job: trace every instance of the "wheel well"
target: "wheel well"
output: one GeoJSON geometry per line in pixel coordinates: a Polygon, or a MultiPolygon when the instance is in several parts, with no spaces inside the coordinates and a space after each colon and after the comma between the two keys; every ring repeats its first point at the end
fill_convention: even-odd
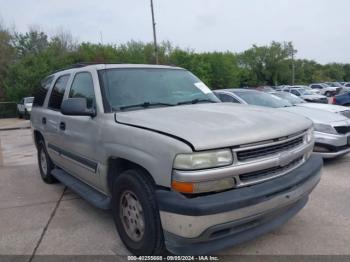
{"type": "Polygon", "coordinates": [[[40,131],[34,130],[34,139],[36,147],[38,147],[39,141],[45,141],[43,135],[39,132],[40,131]]]}
{"type": "Polygon", "coordinates": [[[143,167],[133,162],[126,159],[121,158],[117,158],[111,157],[108,161],[107,181],[108,185],[108,189],[112,192],[113,184],[114,180],[123,172],[129,169],[139,169],[143,170],[146,175],[146,176],[155,186],[155,182],[153,178],[147,170],[143,167]]]}

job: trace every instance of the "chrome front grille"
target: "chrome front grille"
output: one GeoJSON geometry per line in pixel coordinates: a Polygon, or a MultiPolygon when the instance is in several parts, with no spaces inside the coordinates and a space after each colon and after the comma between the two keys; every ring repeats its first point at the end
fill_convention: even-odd
{"type": "Polygon", "coordinates": [[[246,183],[247,183],[258,180],[264,180],[281,175],[286,172],[287,172],[297,166],[303,161],[303,157],[299,157],[291,162],[285,166],[277,166],[270,168],[262,170],[252,172],[243,174],[239,176],[241,182],[246,183]]]}
{"type": "Polygon", "coordinates": [[[292,149],[302,144],[303,142],[303,136],[299,136],[299,137],[289,140],[285,142],[273,144],[268,146],[264,146],[252,149],[243,150],[237,152],[237,157],[238,161],[246,161],[252,159],[269,156],[274,154],[292,149]]]}

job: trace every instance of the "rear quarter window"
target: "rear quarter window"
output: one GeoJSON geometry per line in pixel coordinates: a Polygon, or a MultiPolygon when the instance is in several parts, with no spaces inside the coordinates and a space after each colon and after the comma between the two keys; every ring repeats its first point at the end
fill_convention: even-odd
{"type": "Polygon", "coordinates": [[[49,76],[41,81],[40,86],[36,92],[34,96],[34,100],[33,105],[35,107],[42,107],[44,103],[46,96],[50,87],[54,77],[53,76],[49,76]]]}

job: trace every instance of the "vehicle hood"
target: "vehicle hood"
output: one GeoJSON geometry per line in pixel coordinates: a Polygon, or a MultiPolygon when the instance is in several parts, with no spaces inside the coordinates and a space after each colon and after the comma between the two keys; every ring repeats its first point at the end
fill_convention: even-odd
{"type": "Polygon", "coordinates": [[[116,112],[115,117],[117,123],[129,125],[147,129],[165,134],[185,140],[190,143],[194,150],[203,150],[228,147],[268,140],[293,134],[306,129],[310,127],[311,122],[305,118],[280,110],[275,109],[229,103],[214,103],[210,104],[201,104],[156,108],[123,112],[116,112]]]}
{"type": "Polygon", "coordinates": [[[314,122],[314,123],[318,123],[329,124],[335,122],[342,121],[346,121],[349,119],[344,116],[340,114],[333,113],[318,109],[298,106],[294,106],[290,107],[280,108],[284,111],[297,114],[308,118],[314,122]]]}
{"type": "Polygon", "coordinates": [[[326,98],[325,96],[316,94],[311,94],[313,95],[302,95],[302,97],[307,99],[316,100],[324,98],[326,98]]]}
{"type": "Polygon", "coordinates": [[[349,111],[350,109],[346,107],[342,106],[328,104],[316,103],[303,103],[296,105],[299,106],[304,107],[311,108],[328,111],[328,112],[337,113],[345,111],[349,111]]]}

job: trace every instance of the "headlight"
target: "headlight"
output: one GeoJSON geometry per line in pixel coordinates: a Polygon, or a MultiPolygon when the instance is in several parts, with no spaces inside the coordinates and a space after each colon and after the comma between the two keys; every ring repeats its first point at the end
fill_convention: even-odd
{"type": "Polygon", "coordinates": [[[336,130],[330,125],[324,124],[316,124],[315,122],[314,127],[315,131],[323,133],[334,134],[338,134],[336,130]]]}
{"type": "Polygon", "coordinates": [[[219,167],[228,165],[232,164],[233,160],[232,153],[230,149],[226,149],[222,150],[217,150],[201,152],[197,152],[189,154],[181,154],[177,155],[174,161],[174,166],[173,164],[174,169],[185,170],[194,170],[210,168],[219,167]]]}
{"type": "Polygon", "coordinates": [[[305,137],[306,143],[311,143],[314,139],[314,128],[312,127],[308,129],[306,134],[305,137]]]}

